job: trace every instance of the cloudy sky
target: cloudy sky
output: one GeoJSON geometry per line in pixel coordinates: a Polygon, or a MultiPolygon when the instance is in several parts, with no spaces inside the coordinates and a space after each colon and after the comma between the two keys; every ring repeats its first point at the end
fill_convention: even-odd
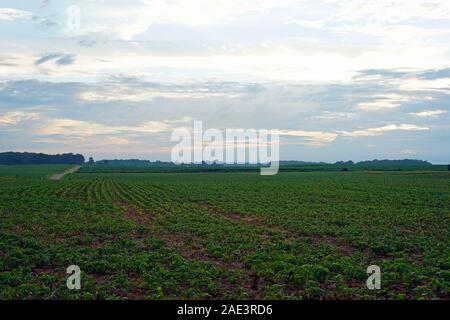
{"type": "Polygon", "coordinates": [[[377,158],[417,158],[439,163],[450,163],[450,0],[134,0],[127,1],[109,0],[42,0],[1,0],[0,6],[0,151],[79,152],[95,158],[135,158],[170,160],[170,134],[176,128],[192,126],[193,120],[202,120],[205,128],[282,129],[280,157],[284,160],[292,159],[314,161],[361,160],[377,158]]]}

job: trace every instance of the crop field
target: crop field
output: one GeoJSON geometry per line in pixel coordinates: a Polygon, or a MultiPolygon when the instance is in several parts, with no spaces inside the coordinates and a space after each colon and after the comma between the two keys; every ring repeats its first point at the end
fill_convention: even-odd
{"type": "Polygon", "coordinates": [[[53,174],[61,172],[70,168],[72,166],[61,164],[55,165],[0,165],[0,177],[5,176],[14,177],[41,178],[45,178],[53,174]]]}
{"type": "Polygon", "coordinates": [[[0,299],[448,299],[450,278],[450,172],[395,172],[282,172],[275,176],[261,176],[256,172],[204,173],[74,173],[56,182],[43,178],[54,172],[65,171],[62,167],[47,168],[40,175],[37,168],[16,169],[13,175],[0,167],[0,299]],[[65,269],[72,264],[78,265],[82,272],[82,290],[67,290],[65,269]],[[367,275],[366,270],[369,265],[378,265],[381,269],[381,290],[369,290],[366,286],[367,275]]]}

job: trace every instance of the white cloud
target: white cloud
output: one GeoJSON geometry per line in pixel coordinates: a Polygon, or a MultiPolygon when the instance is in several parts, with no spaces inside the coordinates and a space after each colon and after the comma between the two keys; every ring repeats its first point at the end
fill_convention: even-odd
{"type": "MultiPolygon", "coordinates": [[[[335,31],[364,33],[372,35],[392,37],[400,38],[402,36],[411,37],[410,28],[413,23],[412,19],[436,19],[447,20],[450,15],[450,6],[448,1],[404,0],[382,0],[372,1],[350,0],[329,0],[324,3],[318,2],[316,6],[306,0],[301,3],[305,5],[306,17],[301,18],[289,17],[285,19],[287,23],[293,23],[312,28],[326,29],[335,31]],[[308,12],[315,8],[322,8],[323,15],[312,15],[308,17],[308,12]],[[406,31],[396,35],[396,31],[402,31],[406,31]],[[379,27],[384,25],[384,29],[379,27]],[[323,5],[330,5],[326,7],[323,5]]],[[[419,36],[421,36],[420,31],[427,27],[433,29],[433,25],[420,28],[413,29],[419,32],[419,36]]]]}
{"type": "Polygon", "coordinates": [[[399,86],[398,86],[400,90],[411,91],[439,91],[443,92],[448,93],[448,88],[450,88],[450,78],[444,78],[432,80],[428,80],[415,78],[406,78],[408,79],[403,79],[399,82],[399,86]]]}
{"type": "Polygon", "coordinates": [[[165,0],[142,0],[136,3],[132,3],[128,6],[118,5],[110,5],[108,10],[101,10],[96,2],[84,3],[81,7],[83,11],[91,15],[93,19],[88,19],[94,22],[84,26],[81,32],[85,34],[96,33],[117,34],[121,39],[128,40],[133,40],[134,37],[145,32],[153,25],[180,25],[193,27],[202,26],[209,26],[226,24],[232,22],[241,15],[251,12],[264,12],[268,10],[288,5],[296,2],[296,0],[211,0],[173,0],[169,1],[165,0]]]}
{"type": "Polygon", "coordinates": [[[369,111],[375,111],[394,108],[401,106],[401,103],[409,100],[409,97],[401,96],[397,94],[386,94],[384,95],[378,95],[374,97],[375,99],[374,101],[366,102],[362,102],[357,105],[358,109],[369,111]]]}
{"type": "Polygon", "coordinates": [[[26,18],[33,16],[33,13],[28,11],[21,10],[10,8],[0,8],[0,22],[5,21],[13,21],[17,19],[26,18]]]}
{"type": "Polygon", "coordinates": [[[375,111],[385,109],[394,108],[400,106],[401,104],[395,101],[385,100],[376,100],[378,101],[367,102],[363,102],[358,104],[357,108],[362,110],[375,111]]]}
{"type": "Polygon", "coordinates": [[[135,102],[150,101],[156,98],[183,99],[183,98],[194,99],[201,99],[209,97],[227,97],[232,98],[240,96],[236,93],[222,92],[211,92],[198,89],[196,90],[190,90],[178,91],[174,89],[172,90],[164,91],[156,89],[144,88],[134,88],[122,86],[123,87],[114,87],[104,88],[101,90],[93,90],[82,93],[79,97],[83,100],[90,101],[124,101],[135,102]]]}
{"type": "Polygon", "coordinates": [[[90,147],[101,148],[106,146],[110,147],[115,146],[121,147],[124,146],[133,145],[138,142],[128,138],[110,136],[112,137],[88,137],[89,141],[86,140],[87,137],[71,136],[66,136],[62,137],[55,138],[49,137],[38,137],[32,140],[35,142],[50,144],[67,145],[78,145],[84,141],[85,147],[90,145],[90,147]]]}
{"type": "MultiPolygon", "coordinates": [[[[82,10],[84,35],[92,34],[92,38],[76,38],[75,45],[69,52],[77,55],[77,65],[66,65],[62,68],[24,68],[23,72],[65,78],[93,77],[119,71],[126,73],[165,67],[167,79],[175,73],[182,73],[192,78],[199,76],[244,77],[261,80],[300,81],[320,83],[332,82],[348,82],[358,70],[370,68],[397,68],[401,67],[428,68],[439,68],[448,64],[448,46],[444,40],[428,41],[429,37],[445,36],[442,32],[448,32],[450,22],[448,1],[382,1],[329,1],[323,2],[284,0],[175,0],[171,1],[147,0],[128,4],[80,1],[79,5],[82,10]],[[142,33],[155,25],[167,39],[167,43],[158,43],[152,48],[153,37],[142,33]],[[311,27],[322,28],[326,31],[320,33],[302,30],[294,25],[283,25],[283,17],[285,22],[299,21],[311,27]],[[79,54],[85,50],[77,45],[80,40],[97,41],[100,45],[90,48],[88,54],[79,54]],[[422,23],[419,19],[442,19],[433,23],[422,23]],[[267,26],[261,26],[261,19],[269,19],[267,26]]],[[[71,41],[58,41],[54,43],[35,43],[40,50],[34,55],[40,55],[45,47],[50,45],[52,52],[66,52],[66,46],[71,46],[71,41]]],[[[9,77],[17,75],[18,69],[0,66],[0,74],[9,77]]],[[[32,41],[26,41],[27,52],[34,50],[32,41]]],[[[442,88],[449,83],[434,83],[442,88]]],[[[372,103],[366,108],[380,108],[372,103]]],[[[18,54],[17,45],[10,48],[18,54]]]]}
{"type": "Polygon", "coordinates": [[[441,115],[447,113],[447,111],[445,110],[425,110],[425,111],[414,113],[409,113],[412,115],[422,117],[431,117],[441,115]]]}
{"type": "MultiPolygon", "coordinates": [[[[129,139],[121,137],[115,137],[112,135],[129,134],[133,134],[137,135],[169,132],[175,129],[182,127],[189,131],[193,130],[190,126],[191,118],[180,118],[182,119],[159,121],[147,121],[135,126],[107,125],[93,122],[70,119],[48,119],[39,129],[36,134],[43,136],[61,135],[70,139],[76,139],[102,135],[109,136],[111,144],[116,141],[119,144],[125,144],[129,139]]],[[[295,130],[279,130],[281,136],[301,138],[300,143],[305,145],[322,147],[331,144],[336,138],[338,134],[330,132],[295,130]]],[[[51,142],[46,138],[39,138],[41,142],[51,142]]],[[[233,129],[233,130],[245,132],[245,129],[233,129]]],[[[52,138],[52,142],[58,141],[58,139],[52,138]]]]}
{"type": "Polygon", "coordinates": [[[332,143],[336,139],[337,135],[336,133],[325,132],[319,131],[315,131],[293,130],[280,130],[280,136],[287,136],[301,138],[304,140],[303,144],[313,146],[317,146],[319,147],[328,145],[332,143]]]}
{"type": "Polygon", "coordinates": [[[157,133],[170,131],[173,127],[170,121],[148,121],[135,126],[119,126],[107,125],[93,122],[70,119],[50,119],[36,132],[41,135],[56,135],[75,136],[84,137],[96,135],[107,135],[125,133],[157,133]]]}
{"type": "MultiPolygon", "coordinates": [[[[66,34],[60,29],[35,28],[40,15],[50,13],[27,1],[15,9],[0,9],[0,23],[7,28],[0,44],[0,78],[6,81],[0,85],[1,110],[38,110],[42,116],[29,130],[37,129],[41,139],[65,139],[69,136],[80,141],[87,136],[101,150],[103,141],[124,146],[136,137],[165,132],[176,126],[186,124],[160,120],[180,116],[201,117],[211,126],[298,128],[296,124],[308,122],[304,130],[284,130],[283,142],[316,146],[330,145],[338,137],[378,136],[388,132],[429,130],[420,124],[408,125],[411,115],[423,120],[434,116],[432,131],[425,138],[435,140],[430,148],[436,148],[439,137],[447,136],[446,116],[441,116],[448,103],[450,79],[446,70],[450,65],[448,44],[450,21],[450,0],[384,0],[374,1],[352,0],[166,0],[102,1],[76,0],[82,11],[82,32],[77,35],[66,34]],[[62,53],[67,55],[61,65],[50,59],[45,53],[62,53]],[[229,83],[251,84],[242,89],[232,87],[229,83]],[[112,75],[125,74],[122,80],[111,80],[112,75]],[[126,122],[119,118],[124,114],[122,108],[126,108],[126,122]],[[163,97],[160,104],[154,97],[163,97]],[[32,15],[35,8],[39,17],[32,15]]],[[[0,114],[1,130],[18,130],[23,133],[23,126],[15,125],[29,118],[22,114],[0,114]]],[[[64,26],[66,5],[51,8],[51,19],[64,26]]],[[[397,141],[399,151],[404,147],[421,149],[424,140],[418,139],[410,144],[397,141]]],[[[16,138],[24,145],[24,136],[16,138]]]]}
{"type": "Polygon", "coordinates": [[[349,112],[329,111],[323,111],[321,114],[321,115],[316,116],[312,116],[311,119],[328,120],[347,119],[349,119],[355,116],[357,114],[355,113],[349,112]]]}
{"type": "Polygon", "coordinates": [[[417,18],[442,19],[448,19],[450,12],[450,4],[446,1],[442,1],[436,0],[432,1],[422,0],[385,0],[371,1],[349,0],[329,0],[328,2],[333,3],[340,7],[340,16],[337,18],[346,21],[355,21],[359,20],[376,21],[380,21],[393,23],[410,19],[417,18]]]}
{"type": "Polygon", "coordinates": [[[0,125],[14,125],[27,120],[35,120],[39,119],[39,114],[35,113],[25,112],[7,112],[0,116],[0,125]]]}
{"type": "Polygon", "coordinates": [[[391,124],[393,125],[388,125],[380,127],[371,128],[363,130],[349,131],[339,131],[339,134],[345,137],[350,137],[354,138],[359,137],[363,137],[378,136],[388,132],[397,131],[426,131],[430,129],[426,127],[421,127],[416,125],[410,124],[399,124],[401,125],[391,124]]]}

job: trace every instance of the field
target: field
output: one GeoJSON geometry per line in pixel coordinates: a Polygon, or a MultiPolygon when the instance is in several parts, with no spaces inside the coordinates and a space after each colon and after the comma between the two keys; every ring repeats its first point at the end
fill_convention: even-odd
{"type": "Polygon", "coordinates": [[[60,164],[62,165],[56,165],[0,165],[0,177],[4,176],[15,177],[24,177],[31,178],[29,177],[38,178],[44,178],[48,177],[53,174],[61,172],[68,169],[73,166],[68,165],[60,164]]]}
{"type": "Polygon", "coordinates": [[[378,172],[282,172],[276,176],[264,177],[255,172],[183,173],[102,173],[91,170],[69,175],[57,182],[44,179],[51,173],[65,171],[60,167],[0,168],[0,299],[307,299],[448,299],[450,278],[450,173],[430,171],[378,172]],[[72,264],[80,266],[82,273],[82,290],[67,290],[65,269],[72,264]],[[380,266],[382,273],[381,290],[368,290],[366,286],[366,268],[373,264],[380,266]]]}

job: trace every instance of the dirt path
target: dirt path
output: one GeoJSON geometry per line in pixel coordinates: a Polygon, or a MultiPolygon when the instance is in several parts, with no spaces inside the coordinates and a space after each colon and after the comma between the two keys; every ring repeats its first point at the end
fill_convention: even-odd
{"type": "Polygon", "coordinates": [[[52,175],[52,176],[48,179],[56,181],[62,179],[65,175],[77,172],[81,167],[82,166],[77,165],[61,173],[52,175]]]}

